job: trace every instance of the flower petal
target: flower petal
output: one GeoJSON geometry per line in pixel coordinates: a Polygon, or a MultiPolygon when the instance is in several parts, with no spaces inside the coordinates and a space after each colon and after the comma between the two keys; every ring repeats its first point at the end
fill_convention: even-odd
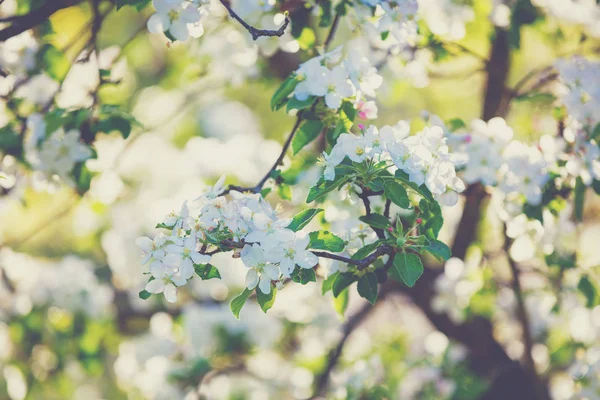
{"type": "Polygon", "coordinates": [[[165,285],[164,291],[164,295],[167,301],[171,303],[175,303],[177,300],[177,289],[173,284],[169,283],[165,285]]]}
{"type": "Polygon", "coordinates": [[[164,282],[160,279],[155,279],[153,280],[148,282],[145,287],[145,290],[151,293],[155,294],[163,292],[165,286],[164,282]]]}

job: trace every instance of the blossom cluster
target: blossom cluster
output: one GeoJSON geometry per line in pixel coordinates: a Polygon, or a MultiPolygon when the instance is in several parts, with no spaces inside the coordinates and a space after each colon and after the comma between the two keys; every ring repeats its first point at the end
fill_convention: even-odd
{"type": "Polygon", "coordinates": [[[409,180],[417,185],[425,184],[434,196],[441,204],[449,206],[456,204],[458,200],[458,193],[462,192],[465,187],[463,181],[457,177],[455,167],[456,162],[450,153],[443,131],[440,127],[428,127],[414,135],[410,135],[410,125],[404,121],[399,121],[395,126],[383,126],[380,131],[373,125],[366,128],[360,136],[349,133],[342,134],[329,154],[323,152],[323,162],[325,166],[324,177],[327,181],[335,179],[335,167],[341,163],[346,157],[353,162],[361,163],[368,158],[380,161],[386,160],[391,161],[396,168],[408,174],[409,180]]]}
{"type": "Polygon", "coordinates": [[[372,98],[376,96],[375,90],[382,85],[383,79],[378,73],[376,68],[372,66],[368,59],[355,50],[351,50],[345,60],[341,61],[343,48],[339,47],[333,51],[313,58],[300,65],[296,73],[296,78],[299,82],[296,86],[293,93],[294,97],[301,101],[305,101],[311,97],[323,97],[327,106],[331,109],[337,110],[341,105],[344,99],[352,98],[358,103],[366,96],[372,98]]]}
{"type": "Polygon", "coordinates": [[[354,10],[358,19],[359,24],[369,33],[377,34],[382,40],[401,47],[414,44],[416,40],[418,27],[417,22],[418,21],[417,14],[419,10],[419,3],[415,0],[395,0],[391,1],[371,0],[361,0],[365,7],[356,6],[354,10]]]}
{"type": "Polygon", "coordinates": [[[590,61],[582,57],[574,57],[569,60],[559,60],[556,64],[560,79],[565,86],[564,90],[560,94],[560,100],[566,107],[570,116],[571,116],[585,126],[595,127],[600,121],[600,62],[590,61]]]}
{"type": "Polygon", "coordinates": [[[152,33],[163,33],[176,40],[185,41],[190,37],[197,38],[203,35],[204,29],[201,21],[202,12],[200,6],[205,2],[198,0],[153,0],[152,3],[156,11],[150,18],[147,23],[148,30],[152,33]]]}
{"type": "Polygon", "coordinates": [[[92,153],[91,149],[86,145],[80,142],[80,132],[75,129],[66,131],[61,127],[46,136],[46,124],[41,114],[34,113],[27,120],[28,132],[27,139],[24,144],[25,157],[34,170],[42,174],[44,179],[50,182],[56,182],[61,181],[73,186],[74,182],[71,174],[76,163],[85,161],[91,157],[92,153]]]}
{"type": "Polygon", "coordinates": [[[262,293],[267,294],[271,292],[273,282],[278,282],[282,277],[289,278],[297,265],[306,269],[311,269],[317,264],[318,258],[308,250],[309,236],[287,228],[291,220],[278,218],[278,210],[273,208],[260,194],[250,194],[230,191],[231,201],[221,194],[224,190],[224,176],[196,201],[199,203],[197,215],[192,216],[186,201],[179,213],[171,212],[159,226],[171,230],[170,236],[160,233],[153,239],[141,237],[136,240],[137,245],[143,250],[142,264],[148,264],[152,277],[145,287],[149,293],[163,293],[168,301],[172,302],[176,301],[177,287],[185,285],[194,274],[196,265],[209,264],[211,257],[204,251],[211,245],[220,248],[230,241],[233,248],[241,249],[238,254],[248,270],[246,277],[246,286],[249,291],[258,287],[262,293]]]}

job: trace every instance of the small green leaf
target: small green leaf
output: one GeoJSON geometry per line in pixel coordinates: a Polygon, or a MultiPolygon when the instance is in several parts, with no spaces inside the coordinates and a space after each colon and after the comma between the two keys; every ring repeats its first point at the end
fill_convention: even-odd
{"type": "Polygon", "coordinates": [[[234,298],[230,303],[230,308],[234,316],[238,319],[239,319],[239,315],[241,310],[249,297],[251,295],[252,291],[247,289],[244,289],[244,291],[234,298]]]}
{"type": "Polygon", "coordinates": [[[447,245],[442,242],[438,240],[430,240],[430,244],[425,247],[425,250],[435,257],[440,261],[447,261],[451,256],[451,250],[447,245]]]}
{"type": "Polygon", "coordinates": [[[280,109],[287,101],[288,97],[294,90],[299,81],[298,81],[294,75],[292,75],[285,79],[279,87],[275,92],[271,99],[271,109],[276,110],[280,109]]]}
{"type": "Polygon", "coordinates": [[[600,180],[594,180],[592,183],[592,187],[595,193],[600,195],[600,180]]]}
{"type": "Polygon", "coordinates": [[[361,248],[355,253],[351,256],[352,259],[357,260],[363,259],[375,251],[379,246],[381,242],[382,241],[378,240],[373,243],[369,244],[368,244],[361,248]]]}
{"type": "Polygon", "coordinates": [[[298,267],[291,273],[291,279],[295,282],[304,285],[310,282],[316,282],[316,276],[315,271],[311,268],[304,268],[298,267]]]}
{"type": "Polygon", "coordinates": [[[151,293],[145,290],[143,290],[139,292],[139,298],[144,299],[142,300],[147,300],[151,295],[151,293]]]}
{"type": "Polygon", "coordinates": [[[288,201],[292,200],[292,189],[290,185],[284,183],[280,183],[277,187],[279,197],[283,200],[287,200],[288,201]]]}
{"type": "Polygon", "coordinates": [[[310,27],[304,27],[300,35],[297,39],[298,44],[299,44],[301,49],[304,50],[310,49],[310,48],[314,47],[316,38],[315,33],[310,27]]]}
{"type": "Polygon", "coordinates": [[[348,101],[343,101],[341,107],[340,113],[340,117],[344,123],[345,126],[348,130],[352,125],[352,123],[355,119],[357,114],[357,110],[355,106],[352,102],[348,101]]]}
{"type": "Polygon", "coordinates": [[[348,181],[351,178],[347,175],[342,175],[338,174],[338,167],[336,167],[336,179],[332,181],[325,180],[322,176],[317,183],[309,189],[309,192],[307,197],[306,202],[309,203],[322,197],[331,191],[339,187],[348,181]]]}
{"type": "Polygon", "coordinates": [[[119,131],[124,139],[128,138],[132,130],[131,121],[121,116],[111,116],[102,120],[97,124],[96,129],[97,131],[105,133],[110,133],[114,131],[119,131]]]}
{"type": "Polygon", "coordinates": [[[346,289],[341,292],[337,297],[334,297],[333,301],[334,305],[334,308],[339,315],[343,317],[348,306],[349,300],[349,291],[346,289]]]}
{"type": "Polygon", "coordinates": [[[321,7],[322,10],[319,23],[319,27],[323,27],[322,28],[326,27],[330,25],[332,21],[332,4],[331,0],[323,0],[318,3],[321,7]]]}
{"type": "Polygon", "coordinates": [[[384,190],[386,197],[394,203],[402,208],[406,209],[410,208],[410,203],[406,189],[399,183],[388,179],[383,183],[384,190]]]}
{"type": "Polygon", "coordinates": [[[375,304],[377,297],[378,284],[376,275],[372,272],[369,272],[358,280],[357,288],[359,295],[367,300],[372,304],[375,304]]]}
{"type": "Polygon", "coordinates": [[[397,253],[394,258],[393,265],[396,271],[402,280],[407,286],[412,287],[423,273],[424,269],[422,263],[420,259],[417,255],[409,253],[397,253]]]}
{"type": "Polygon", "coordinates": [[[335,280],[340,273],[341,272],[337,271],[336,272],[332,274],[323,281],[322,288],[322,295],[324,295],[333,288],[332,287],[332,286],[335,280]]]}
{"type": "Polygon", "coordinates": [[[344,250],[345,246],[344,240],[333,234],[327,231],[319,230],[320,231],[310,232],[310,241],[308,247],[312,249],[325,250],[336,253],[344,250]]]}
{"type": "Polygon", "coordinates": [[[277,289],[273,287],[269,294],[264,294],[258,287],[256,288],[257,300],[260,306],[264,313],[266,313],[273,305],[275,301],[277,289]]]}
{"type": "Polygon", "coordinates": [[[63,52],[59,50],[55,47],[47,43],[40,51],[42,61],[42,65],[44,65],[44,71],[52,78],[57,81],[62,81],[66,76],[70,68],[71,64],[63,52]]]}
{"type": "Polygon", "coordinates": [[[314,100],[315,99],[311,96],[304,100],[298,100],[297,98],[293,97],[292,97],[287,101],[286,112],[288,112],[294,109],[299,110],[305,109],[309,107],[313,104],[314,100]]]}
{"type": "Polygon", "coordinates": [[[314,216],[323,211],[323,209],[317,208],[315,209],[307,209],[302,211],[294,216],[291,221],[287,228],[295,232],[298,231],[307,225],[311,221],[314,216]]]}
{"type": "Polygon", "coordinates": [[[583,293],[587,300],[586,307],[591,308],[595,307],[598,303],[599,297],[598,291],[595,285],[587,277],[583,276],[580,280],[578,284],[579,291],[583,293]]]}
{"type": "Polygon", "coordinates": [[[316,139],[322,130],[323,126],[322,122],[318,120],[308,120],[302,125],[292,140],[292,149],[294,155],[298,153],[301,149],[316,139]]]}
{"type": "Polygon", "coordinates": [[[465,122],[461,119],[459,118],[455,118],[447,121],[446,120],[446,124],[451,132],[454,132],[462,128],[465,128],[466,126],[465,122]]]}
{"type": "Polygon", "coordinates": [[[219,273],[218,269],[211,264],[194,264],[194,268],[197,275],[203,280],[207,280],[215,278],[221,279],[220,273],[219,273]]]}
{"type": "Polygon", "coordinates": [[[338,297],[340,293],[350,285],[358,279],[351,273],[340,273],[333,282],[332,287],[332,292],[334,297],[338,297]]]}
{"type": "Polygon", "coordinates": [[[74,165],[73,172],[72,172],[76,182],[77,192],[81,195],[85,193],[89,190],[91,185],[91,181],[93,177],[93,173],[88,169],[85,162],[81,162],[74,165]]]}
{"type": "Polygon", "coordinates": [[[363,222],[375,228],[384,229],[391,226],[389,219],[382,215],[377,213],[373,213],[368,215],[362,216],[359,219],[363,222]]]}

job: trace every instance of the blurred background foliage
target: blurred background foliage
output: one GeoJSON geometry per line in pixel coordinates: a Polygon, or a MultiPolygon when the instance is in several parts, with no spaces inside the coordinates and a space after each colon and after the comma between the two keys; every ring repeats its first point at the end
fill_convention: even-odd
{"type": "MultiPolygon", "coordinates": [[[[145,26],[152,8],[122,7],[118,12],[107,2],[102,3],[107,12],[97,39],[98,48],[120,47],[127,65],[119,84],[102,86],[98,94],[102,104],[118,104],[140,121],[126,141],[116,131],[96,143],[101,171],[117,170],[124,186],[109,202],[94,194],[81,197],[72,188],[62,187],[52,194],[25,188],[18,202],[5,201],[0,208],[1,267],[20,270],[14,276],[34,275],[28,289],[22,293],[1,289],[0,298],[7,308],[0,307],[0,399],[90,399],[195,398],[190,395],[200,383],[210,399],[310,398],[314,379],[327,363],[329,348],[339,336],[345,320],[337,316],[329,298],[321,300],[318,288],[281,293],[276,307],[266,315],[251,305],[238,323],[230,313],[226,302],[243,284],[243,277],[229,270],[222,283],[202,282],[192,287],[175,306],[154,297],[143,305],[136,295],[145,282],[133,239],[152,230],[153,224],[185,198],[193,198],[225,172],[229,182],[255,183],[273,162],[294,118],[269,108],[270,97],[290,70],[283,58],[294,65],[308,58],[307,52],[260,57],[239,71],[219,73],[219,69],[234,68],[230,59],[215,60],[219,52],[235,54],[236,49],[224,42],[225,34],[246,33],[230,22],[192,42],[168,45],[164,39],[148,33],[145,26]],[[71,271],[90,261],[91,277],[71,271]],[[90,292],[68,293],[76,280],[90,292]],[[211,52],[193,51],[210,41],[214,43],[211,52]]],[[[342,398],[406,398],[394,391],[404,382],[420,382],[419,399],[477,399],[487,385],[464,365],[461,349],[433,328],[404,298],[394,296],[381,304],[371,321],[351,336],[344,357],[344,371],[336,384],[345,390],[330,395],[342,398]],[[383,384],[369,383],[383,369],[383,384]],[[444,385],[452,385],[451,397],[441,395],[444,385]]],[[[446,120],[457,118],[467,121],[480,117],[487,72],[481,58],[487,59],[495,29],[489,19],[492,0],[463,1],[474,11],[462,39],[431,46],[428,84],[416,86],[393,68],[382,68],[385,83],[378,95],[378,126],[418,118],[424,109],[446,120]]],[[[597,56],[599,41],[586,35],[583,28],[546,17],[526,0],[517,4],[529,3],[529,10],[513,11],[513,28],[508,86],[513,87],[531,71],[551,65],[559,58],[579,54],[597,56]]],[[[62,55],[45,60],[44,68],[63,78],[90,39],[91,6],[86,2],[59,11],[34,31],[41,43],[65,50],[62,55]]],[[[506,118],[518,139],[531,143],[556,130],[552,97],[541,95],[516,100],[506,118]]],[[[494,316],[502,283],[497,281],[499,267],[489,259],[480,270],[481,287],[466,307],[466,315],[494,316]]],[[[541,341],[550,360],[545,367],[569,364],[583,347],[564,332],[556,331],[541,341]]],[[[590,267],[598,267],[599,202],[591,198],[586,205],[586,233],[581,245],[590,267]]],[[[475,259],[498,244],[498,222],[485,220],[480,226],[480,242],[472,251],[475,259]]],[[[300,47],[322,41],[327,29],[311,16],[300,47]]],[[[306,150],[294,161],[292,174],[308,174],[316,156],[306,150]]],[[[303,200],[302,186],[283,207],[289,216],[303,200]]],[[[451,208],[443,235],[450,239],[460,211],[451,208]]],[[[355,34],[342,22],[333,45],[343,44],[355,34]]],[[[43,1],[18,0],[18,14],[25,14],[43,1]]],[[[347,314],[359,308],[361,300],[352,297],[347,314]]],[[[429,28],[422,19],[419,30],[426,36],[429,28]]],[[[236,261],[222,258],[225,271],[236,261]]],[[[97,183],[100,192],[112,183],[97,183]]],[[[241,42],[253,46],[245,35],[241,42]]],[[[271,202],[282,202],[272,193],[271,202]]]]}

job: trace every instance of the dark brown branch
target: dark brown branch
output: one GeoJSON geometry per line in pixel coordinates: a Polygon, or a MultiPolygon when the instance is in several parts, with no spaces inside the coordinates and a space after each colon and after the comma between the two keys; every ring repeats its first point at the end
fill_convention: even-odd
{"type": "Polygon", "coordinates": [[[231,17],[240,23],[252,36],[253,40],[256,40],[260,37],[281,37],[285,32],[285,30],[289,24],[290,20],[287,13],[285,13],[285,19],[283,24],[280,28],[276,30],[272,30],[258,29],[250,25],[241,18],[230,6],[226,0],[220,0],[221,4],[227,9],[231,17]]]}
{"type": "MultiPolygon", "coordinates": [[[[324,396],[328,388],[330,374],[338,363],[347,340],[351,334],[365,319],[375,307],[368,303],[366,303],[358,312],[351,316],[343,326],[342,337],[335,347],[331,350],[327,359],[327,363],[324,369],[315,379],[315,395],[319,396],[324,396]]],[[[379,301],[375,304],[381,304],[381,300],[387,295],[388,290],[383,288],[379,294],[379,301]]]]}
{"type": "Polygon", "coordinates": [[[370,255],[362,259],[357,260],[338,255],[325,252],[317,251],[312,251],[312,253],[319,257],[323,258],[327,258],[347,263],[348,264],[355,265],[360,270],[365,269],[374,262],[380,257],[384,255],[391,255],[394,249],[390,246],[385,244],[378,247],[377,250],[370,255]]]}
{"type": "Polygon", "coordinates": [[[18,35],[46,21],[53,14],[62,9],[70,7],[82,1],[83,0],[54,0],[46,2],[40,7],[24,15],[9,17],[11,24],[0,31],[0,42],[6,41],[10,38],[18,35]]]}

